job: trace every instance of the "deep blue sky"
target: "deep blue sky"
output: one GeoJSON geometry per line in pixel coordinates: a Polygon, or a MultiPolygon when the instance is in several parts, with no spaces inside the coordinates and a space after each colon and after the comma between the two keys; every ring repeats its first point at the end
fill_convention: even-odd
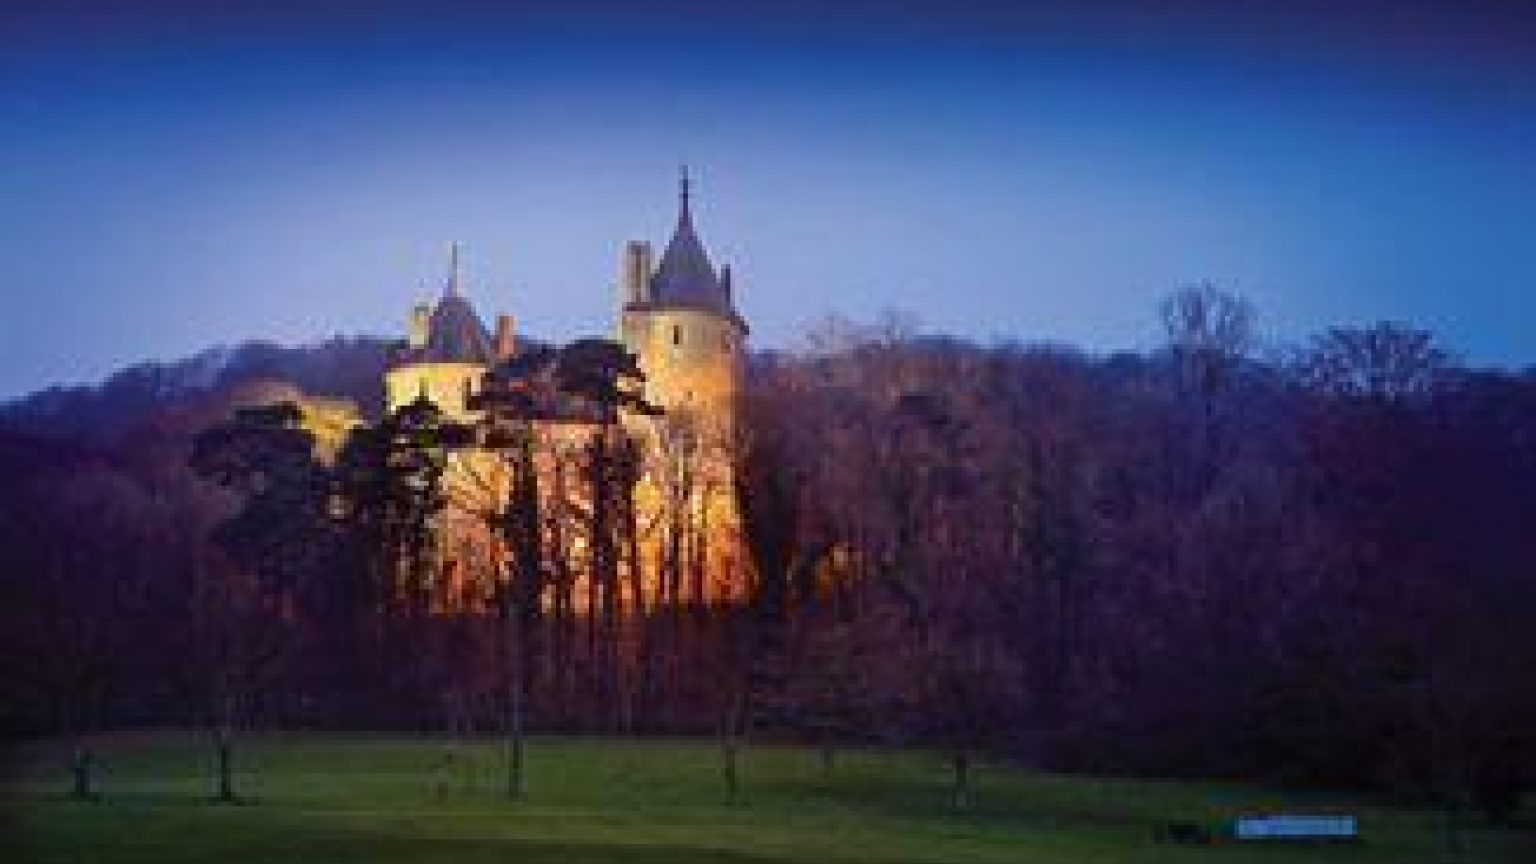
{"type": "Polygon", "coordinates": [[[814,4],[552,4],[492,13],[479,3],[310,4],[306,13],[259,5],[161,2],[111,14],[56,0],[45,14],[0,14],[0,268],[5,301],[0,399],[53,383],[89,382],[123,364],[256,337],[298,343],[338,333],[398,333],[410,302],[436,290],[451,239],[465,242],[470,295],[484,315],[511,310],[525,331],[558,339],[609,327],[621,242],[636,237],[663,243],[674,218],[677,163],[694,166],[699,230],[717,258],[735,266],[739,299],[759,345],[795,345],[807,327],[831,312],[863,320],[900,308],[930,329],[973,337],[1070,342],[1094,349],[1143,348],[1157,339],[1156,301],[1182,282],[1209,278],[1249,296],[1276,343],[1294,342],[1325,326],[1396,318],[1430,328],[1473,363],[1536,363],[1536,26],[1495,6],[1431,3],[1275,4],[1286,12],[1234,12],[1222,3],[996,4],[840,3],[834,15],[814,4]]]}

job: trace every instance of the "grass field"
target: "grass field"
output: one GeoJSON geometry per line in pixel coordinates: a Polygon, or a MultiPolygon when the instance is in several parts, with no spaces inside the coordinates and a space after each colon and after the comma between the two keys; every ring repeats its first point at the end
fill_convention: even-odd
{"type": "Polygon", "coordinates": [[[502,752],[496,742],[386,739],[349,735],[267,735],[246,739],[239,754],[241,804],[211,804],[210,755],[203,739],[189,735],[146,732],[102,739],[102,801],[77,804],[66,799],[65,751],[55,743],[12,748],[3,798],[8,862],[172,863],[181,862],[292,862],[380,864],[439,862],[927,862],[1360,861],[1536,861],[1536,833],[1477,828],[1465,830],[1463,851],[1447,853],[1439,815],[1313,795],[1281,794],[1241,785],[1042,776],[989,765],[976,771],[975,804],[967,813],[949,808],[946,766],[931,754],[871,750],[841,754],[829,780],[812,750],[774,746],[753,747],[743,760],[743,796],[737,804],[725,803],[717,748],[708,742],[633,742],[538,738],[530,745],[528,798],[517,805],[500,799],[502,752]],[[1221,820],[1241,811],[1282,807],[1303,810],[1342,810],[1360,815],[1364,843],[1354,846],[1170,846],[1152,842],[1151,826],[1172,819],[1221,820]]]}

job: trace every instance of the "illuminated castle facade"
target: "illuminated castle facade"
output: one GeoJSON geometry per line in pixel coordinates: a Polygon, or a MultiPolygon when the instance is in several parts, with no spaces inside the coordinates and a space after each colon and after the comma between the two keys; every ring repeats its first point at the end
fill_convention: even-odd
{"type": "MultiPolygon", "coordinates": [[[[658,262],[649,243],[635,240],[623,246],[615,338],[635,355],[644,374],[646,399],[663,410],[661,416],[625,418],[625,429],[641,444],[641,473],[634,497],[633,531],[636,543],[622,579],[645,596],[628,600],[650,608],[671,602],[727,602],[745,597],[746,572],[732,472],[748,325],[735,307],[730,268],[715,269],[694,225],[687,173],[682,175],[677,222],[658,262]]],[[[386,374],[385,391],[390,412],[425,396],[453,421],[477,420],[472,403],[488,368],[519,356],[512,315],[497,315],[494,330],[486,327],[463,291],[455,246],[449,277],[439,299],[412,309],[406,346],[386,374]]],[[[470,450],[453,455],[446,477],[449,505],[440,518],[439,544],[445,604],[454,607],[482,604],[504,561],[488,519],[507,501],[508,471],[499,454],[470,450]]],[[[592,427],[549,420],[536,429],[549,558],[566,577],[565,600],[584,608],[583,598],[594,598],[584,559],[588,548],[577,518],[561,519],[582,510],[579,463],[592,427]]]]}

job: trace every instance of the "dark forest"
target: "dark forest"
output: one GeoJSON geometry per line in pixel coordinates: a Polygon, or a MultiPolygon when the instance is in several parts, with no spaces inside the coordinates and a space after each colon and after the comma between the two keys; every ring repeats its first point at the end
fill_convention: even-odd
{"type": "MultiPolygon", "coordinates": [[[[134,726],[205,726],[225,737],[260,728],[341,728],[500,734],[512,722],[534,731],[718,735],[727,741],[796,740],[825,747],[918,743],[951,753],[959,775],[975,753],[1058,771],[1223,777],[1367,789],[1407,800],[1462,803],[1509,814],[1536,772],[1536,373],[1465,367],[1425,332],[1401,323],[1330,329],[1289,350],[1272,349],[1244,300],[1199,286],[1174,294],[1159,311],[1166,340],[1151,352],[1092,355],[1061,347],[973,343],[919,333],[901,323],[825,326],[801,350],[753,356],[735,475],[755,577],[745,605],[690,603],[686,591],[645,607],[616,582],[613,615],[552,614],[539,595],[560,581],[558,561],[509,570],[499,613],[447,613],[381,599],[379,550],[407,558],[431,512],[430,488],[411,500],[367,469],[370,443],[355,436],[330,465],[279,405],[311,397],[350,398],[393,436],[418,435],[426,478],[432,449],[450,446],[428,417],[378,417],[382,342],[344,339],[306,350],[254,346],[222,354],[216,372],[192,377],[193,365],[136,367],[98,387],[43,393],[3,409],[0,438],[1,725],[8,735],[75,735],[134,726]],[[208,430],[246,422],[238,453],[207,453],[208,430]]],[[[612,513],[622,522],[625,482],[611,483],[612,513]]],[[[589,518],[565,526],[573,532],[606,530],[589,518]]]]}

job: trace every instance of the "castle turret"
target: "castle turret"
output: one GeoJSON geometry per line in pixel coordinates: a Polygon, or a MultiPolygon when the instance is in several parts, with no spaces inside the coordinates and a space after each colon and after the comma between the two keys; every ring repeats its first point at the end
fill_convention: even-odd
{"type": "MultiPolygon", "coordinates": [[[[718,276],[693,224],[690,181],[685,168],[680,179],[678,219],[672,235],[642,292],[628,291],[621,313],[620,336],[627,348],[636,354],[647,379],[647,396],[671,414],[691,413],[725,440],[733,430],[742,373],[742,354],[748,326],[734,308],[728,267],[718,276]]],[[[639,271],[626,268],[626,276],[639,271]]]]}
{"type": "MultiPolygon", "coordinates": [[[[740,545],[741,523],[734,481],[734,451],[748,327],[734,306],[729,267],[716,271],[694,225],[691,185],[685,169],[680,179],[677,222],[661,256],[640,292],[627,291],[620,315],[620,339],[636,355],[645,379],[646,399],[664,410],[661,418],[636,422],[646,424],[649,459],[646,482],[636,491],[637,509],[656,513],[666,532],[686,523],[706,538],[696,552],[698,572],[708,574],[707,583],[697,586],[710,601],[743,599],[747,590],[745,555],[740,545]],[[684,488],[675,487],[679,476],[691,477],[684,488]]],[[[666,554],[658,545],[648,552],[658,573],[665,567],[666,554]]]]}
{"type": "Polygon", "coordinates": [[[455,243],[451,248],[449,268],[440,297],[433,306],[419,305],[413,311],[406,349],[386,375],[386,394],[388,407],[393,410],[424,395],[450,416],[465,416],[467,396],[477,388],[484,371],[498,359],[498,342],[493,340],[461,289],[459,245],[455,243]]]}

